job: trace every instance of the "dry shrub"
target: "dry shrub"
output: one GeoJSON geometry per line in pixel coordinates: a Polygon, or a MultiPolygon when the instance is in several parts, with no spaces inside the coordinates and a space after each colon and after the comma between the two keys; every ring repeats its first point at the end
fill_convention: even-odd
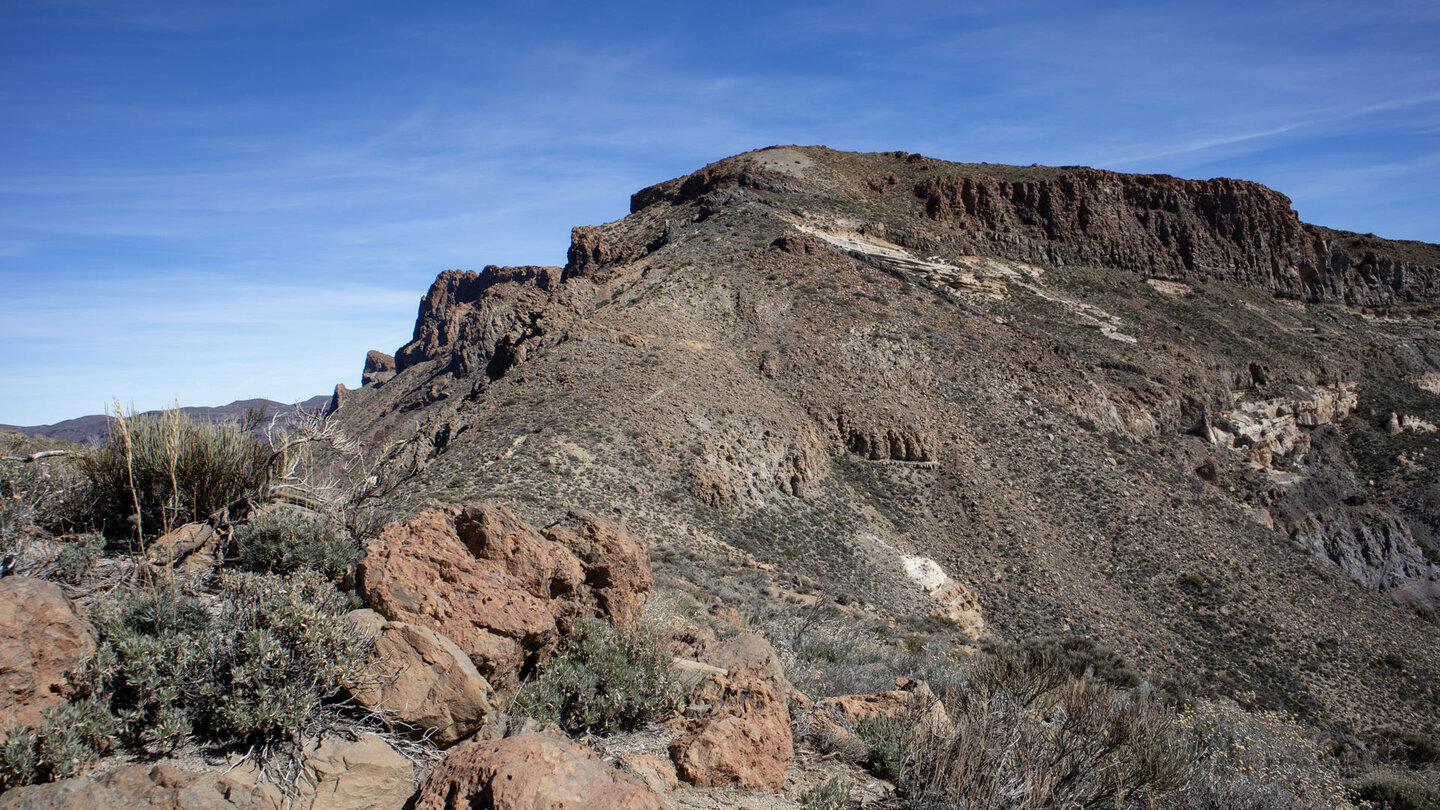
{"type": "Polygon", "coordinates": [[[1147,808],[1185,786],[1194,756],[1162,705],[1143,690],[1125,690],[1082,674],[1078,678],[1054,645],[992,647],[974,661],[944,701],[955,726],[951,733],[906,739],[899,783],[918,805],[993,809],[1021,807],[1147,808]]]}
{"type": "Polygon", "coordinates": [[[1320,747],[1302,725],[1277,711],[1250,712],[1230,700],[1201,700],[1177,718],[1177,725],[1190,738],[1197,754],[1197,771],[1184,801],[1173,806],[1194,810],[1230,808],[1265,810],[1299,807],[1308,808],[1348,808],[1341,776],[1327,764],[1320,747]]]}

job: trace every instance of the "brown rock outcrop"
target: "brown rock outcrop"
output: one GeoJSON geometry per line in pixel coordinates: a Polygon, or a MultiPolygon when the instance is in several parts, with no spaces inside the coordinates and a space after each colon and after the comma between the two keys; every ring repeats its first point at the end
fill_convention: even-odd
{"type": "Polygon", "coordinates": [[[96,652],[95,629],[78,614],[74,606],[55,583],[19,576],[0,579],[0,730],[14,725],[39,726],[41,709],[63,703],[71,691],[70,677],[96,652]]]}
{"type": "Polygon", "coordinates": [[[728,673],[748,673],[768,682],[779,696],[788,697],[795,690],[784,672],[783,667],[769,642],[761,636],[750,634],[742,634],[723,642],[707,645],[702,655],[703,664],[724,670],[728,673]]]}
{"type": "Polygon", "coordinates": [[[575,513],[540,534],[506,508],[482,503],[428,510],[402,522],[387,525],[358,566],[357,585],[365,601],[388,619],[428,627],[458,644],[494,688],[507,690],[548,656],[577,617],[594,616],[624,625],[636,620],[652,585],[644,543],[617,524],[583,513],[575,513]]]}
{"type": "Polygon", "coordinates": [[[685,731],[670,742],[669,751],[680,779],[698,786],[734,786],[744,788],[778,790],[784,783],[784,774],[794,755],[787,699],[789,686],[768,643],[756,636],[742,636],[715,648],[713,657],[707,650],[707,663],[727,662],[734,666],[726,675],[710,675],[699,691],[713,704],[703,715],[690,721],[685,731]]]}
{"type": "Polygon", "coordinates": [[[51,783],[17,788],[0,795],[0,810],[271,810],[261,788],[246,785],[215,772],[191,772],[166,763],[155,765],[131,765],[119,768],[98,779],[76,777],[51,783]]]}
{"type": "Polygon", "coordinates": [[[564,272],[566,278],[575,277],[591,278],[599,282],[606,280],[605,266],[632,259],[637,252],[634,245],[612,242],[602,227],[590,226],[580,226],[572,229],[570,246],[567,252],[567,262],[564,272]]]}
{"type": "Polygon", "coordinates": [[[952,728],[950,717],[944,706],[925,682],[907,678],[897,678],[895,690],[865,695],[851,695],[823,698],[816,702],[816,711],[826,711],[843,718],[851,724],[870,718],[880,718],[903,723],[908,727],[934,734],[949,734],[952,728]]]}
{"type": "Polygon", "coordinates": [[[375,350],[370,350],[367,354],[362,374],[362,387],[381,384],[394,377],[397,371],[395,358],[391,355],[375,350]]]}
{"type": "Polygon", "coordinates": [[[400,622],[388,622],[380,628],[370,660],[358,681],[350,690],[352,697],[361,705],[381,712],[401,723],[429,733],[429,739],[442,747],[452,745],[477,731],[494,707],[491,687],[466,654],[455,643],[426,627],[400,622]]]}
{"type": "Polygon", "coordinates": [[[490,365],[524,340],[528,329],[535,326],[528,313],[547,299],[545,293],[560,283],[562,269],[554,267],[507,267],[487,266],[482,272],[447,270],[438,276],[421,302],[412,340],[395,354],[395,369],[398,373],[418,363],[449,354],[456,355],[460,372],[467,374],[483,370],[495,377],[490,365]]]}
{"type": "Polygon", "coordinates": [[[1224,178],[1199,181],[1160,175],[1123,175],[1096,169],[1054,169],[1052,176],[1005,180],[983,174],[935,176],[914,186],[930,217],[953,227],[956,245],[1016,260],[1045,264],[1106,266],[1177,279],[1211,279],[1266,289],[1288,298],[1372,306],[1417,303],[1436,296],[1438,267],[1407,259],[1382,240],[1301,224],[1285,195],[1255,183],[1224,178]]]}
{"type": "Polygon", "coordinates": [[[534,733],[526,733],[496,741],[469,742],[453,749],[422,783],[412,802],[415,810],[579,810],[583,808],[624,808],[636,810],[661,810],[668,805],[647,790],[643,782],[604,763],[591,749],[560,737],[534,733]]]}

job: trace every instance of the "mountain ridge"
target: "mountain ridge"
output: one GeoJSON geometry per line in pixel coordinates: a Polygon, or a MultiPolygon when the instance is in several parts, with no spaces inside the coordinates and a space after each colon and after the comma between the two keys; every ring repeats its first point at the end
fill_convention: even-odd
{"type": "Polygon", "coordinates": [[[1283,195],[1243,181],[1134,181],[1140,203],[1099,204],[1119,174],[987,166],[989,181],[966,184],[968,167],[902,153],[849,154],[813,147],[778,147],[736,156],[636,193],[628,218],[574,229],[566,266],[442,272],[421,303],[413,339],[396,352],[396,375],[349,393],[335,417],[368,448],[387,451],[409,474],[390,506],[401,513],[435,501],[504,500],[530,520],[546,521],[574,505],[622,518],[656,546],[682,550],[706,576],[661,570],[656,580],[717,610],[748,609],[724,582],[747,575],[746,559],[811,582],[880,623],[976,608],[981,632],[1003,637],[1079,633],[1124,650],[1153,673],[1294,712],[1345,735],[1434,715],[1440,705],[1436,481],[1440,479],[1440,338],[1433,319],[1440,248],[1303,226],[1283,195]],[[945,605],[906,571],[926,559],[955,584],[945,605]],[[1405,660],[1403,670],[1374,669],[1391,654],[1405,660]]]}
{"type": "MultiPolygon", "coordinates": [[[[184,414],[194,420],[228,423],[240,422],[251,408],[264,408],[266,412],[284,422],[289,411],[295,407],[317,412],[329,402],[330,397],[321,395],[291,405],[263,398],[239,400],[220,406],[185,406],[178,409],[184,414]]],[[[52,424],[32,426],[19,426],[0,424],[0,430],[11,431],[32,437],[42,437],[77,444],[95,443],[107,436],[108,414],[92,414],[65,420],[52,424]]],[[[146,411],[141,415],[155,415],[162,411],[146,411]]]]}

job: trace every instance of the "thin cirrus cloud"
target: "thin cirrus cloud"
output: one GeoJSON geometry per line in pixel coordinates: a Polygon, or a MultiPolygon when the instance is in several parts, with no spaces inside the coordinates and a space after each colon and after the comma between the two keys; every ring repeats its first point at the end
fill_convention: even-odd
{"type": "Polygon", "coordinates": [[[91,412],[115,397],[140,405],[213,404],[244,397],[303,398],[353,378],[366,348],[395,349],[409,334],[418,298],[439,269],[563,262],[570,227],[623,217],[630,193],[736,152],[777,143],[814,143],[859,150],[905,149],[956,160],[1096,166],[1119,170],[1255,179],[1289,194],[1307,220],[1395,237],[1440,240],[1437,151],[1440,18],[1431,2],[1219,2],[1207,4],[959,2],[724,4],[436,3],[408,9],[370,0],[232,4],[173,0],[56,0],[0,8],[0,228],[0,422],[43,423],[91,412]]]}

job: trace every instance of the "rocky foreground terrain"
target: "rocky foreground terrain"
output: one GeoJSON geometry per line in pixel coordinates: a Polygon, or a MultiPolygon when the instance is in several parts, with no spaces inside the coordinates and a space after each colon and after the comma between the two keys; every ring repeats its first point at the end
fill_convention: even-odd
{"type": "MultiPolygon", "coordinates": [[[[1010,728],[1019,740],[1064,741],[1099,701],[1113,708],[1165,703],[1180,728],[1277,728],[1320,745],[1325,767],[1348,776],[1389,765],[1435,787],[1440,730],[1440,248],[1301,224],[1284,195],[1247,181],[1123,175],[1089,169],[956,164],[907,153],[851,154],[818,147],[776,147],[735,156],[633,194],[628,218],[574,230],[566,266],[444,271],[422,299],[411,343],[366,357],[361,388],[336,387],[321,431],[377,471],[363,486],[390,522],[357,532],[364,549],[336,578],[362,607],[344,614],[347,636],[369,639],[361,674],[346,675],[343,698],[386,720],[381,735],[306,731],[289,784],[239,749],[159,762],[113,758],[91,774],[8,791],[0,806],[458,807],[891,808],[923,806],[916,768],[885,769],[884,740],[972,740],[991,715],[974,709],[984,683],[1028,654],[1081,662],[1010,728]],[[533,719],[536,685],[597,633],[595,619],[655,634],[680,691],[647,696],[655,717],[614,734],[599,721],[557,726],[533,719]]],[[[1109,807],[1350,807],[1343,791],[1241,753],[1254,738],[1237,733],[1230,748],[1201,756],[1266,774],[1244,801],[1195,775],[1153,767],[1143,788],[1094,787],[1109,807]]],[[[68,645],[62,654],[15,653],[48,694],[14,691],[8,723],[34,724],[34,705],[65,701],[61,671],[81,666],[97,632],[83,619],[91,592],[62,593],[32,566],[0,586],[0,611],[40,610],[68,645]]],[[[246,530],[214,519],[152,542],[138,571],[174,571],[203,596],[246,530]]],[[[1025,801],[948,784],[950,806],[1062,806],[1064,791],[1113,777],[1099,758],[1066,779],[1027,781],[1025,801]]],[[[623,690],[601,678],[588,691],[607,698],[623,690]]]]}

